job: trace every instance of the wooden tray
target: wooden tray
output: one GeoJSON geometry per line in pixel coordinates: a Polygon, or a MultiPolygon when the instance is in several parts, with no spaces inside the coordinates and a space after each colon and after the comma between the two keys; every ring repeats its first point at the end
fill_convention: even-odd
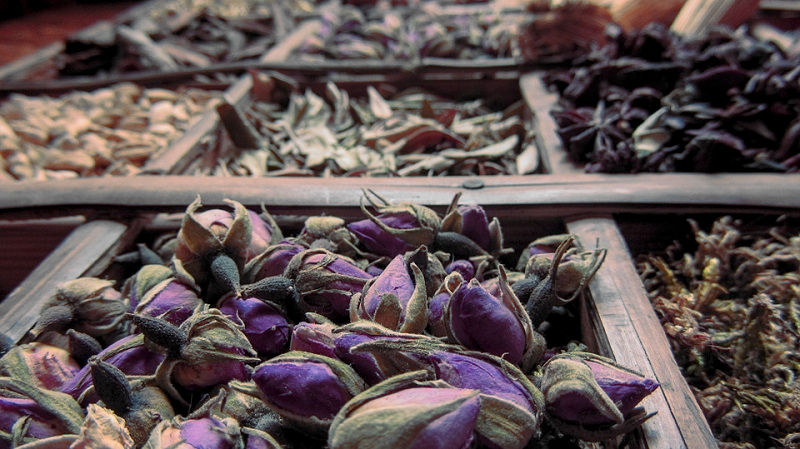
{"type": "MultiPolygon", "coordinates": [[[[90,221],[79,227],[16,289],[0,305],[0,332],[15,342],[22,341],[37,319],[39,307],[53,292],[57,284],[81,276],[109,275],[112,257],[128,248],[137,236],[144,236],[151,232],[178,228],[180,215],[154,215],[155,209],[151,209],[149,213],[125,222],[102,220],[90,221]]],[[[618,270],[630,262],[603,229],[583,228],[568,224],[589,247],[598,239],[600,245],[609,247],[609,258],[593,284],[591,293],[586,295],[581,304],[584,342],[600,353],[613,356],[619,361],[652,376],[656,373],[651,367],[654,362],[640,346],[646,343],[635,329],[620,319],[627,318],[622,302],[631,296],[629,287],[621,282],[618,270]]],[[[672,393],[678,386],[666,378],[660,377],[661,388],[642,403],[648,412],[657,411],[656,415],[631,436],[631,447],[642,448],[711,447],[697,444],[697,438],[683,434],[684,427],[694,416],[678,413],[685,410],[685,399],[672,393]]],[[[489,207],[487,213],[498,218],[502,224],[507,244],[518,250],[535,237],[565,231],[565,221],[554,217],[541,218],[536,209],[516,207],[489,207]]],[[[363,217],[355,205],[336,207],[298,206],[278,206],[266,201],[266,207],[274,216],[283,229],[300,229],[305,215],[322,213],[337,214],[348,220],[363,217]]],[[[436,210],[442,211],[445,206],[435,206],[436,210]]],[[[255,206],[248,201],[245,206],[255,206]]]]}

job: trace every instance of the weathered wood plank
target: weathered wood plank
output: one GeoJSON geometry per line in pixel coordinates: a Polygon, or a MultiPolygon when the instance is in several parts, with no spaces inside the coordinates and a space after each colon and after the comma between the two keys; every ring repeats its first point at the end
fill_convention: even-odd
{"type": "Polygon", "coordinates": [[[548,90],[541,78],[541,72],[526,73],[520,77],[520,87],[523,97],[534,115],[533,119],[536,127],[536,138],[539,145],[540,154],[543,160],[543,164],[549,173],[583,173],[582,169],[567,159],[567,155],[562,146],[560,138],[556,132],[557,126],[550,113],[558,102],[558,94],[548,90]]]}
{"type": "Polygon", "coordinates": [[[576,212],[602,209],[606,211],[640,211],[649,207],[678,211],[699,210],[800,209],[800,175],[771,175],[757,174],[723,175],[670,174],[656,175],[586,175],[554,174],[549,175],[502,177],[339,178],[333,182],[328,178],[265,178],[166,176],[76,179],[53,181],[24,181],[5,184],[0,191],[0,210],[7,211],[50,207],[64,209],[62,215],[69,212],[68,207],[128,207],[144,209],[151,207],[177,207],[188,204],[199,194],[210,204],[222,204],[222,198],[231,197],[248,204],[296,205],[333,207],[359,205],[362,188],[372,188],[392,200],[411,200],[434,205],[447,205],[455,192],[463,191],[463,200],[490,206],[509,204],[544,208],[549,207],[576,212]]]}
{"type": "Polygon", "coordinates": [[[83,276],[97,275],[109,262],[114,253],[138,232],[139,224],[135,221],[128,225],[113,221],[100,220],[89,222],[78,227],[16,288],[0,303],[0,334],[15,342],[21,340],[38,319],[40,307],[54,292],[58,284],[83,276]]]}
{"type": "Polygon", "coordinates": [[[609,248],[607,259],[590,285],[594,309],[598,316],[592,320],[595,331],[604,330],[609,347],[603,350],[623,364],[655,377],[660,383],[659,395],[651,395],[644,404],[651,410],[658,410],[659,414],[643,425],[643,431],[650,447],[672,448],[682,441],[681,447],[694,448],[712,448],[718,446],[698,405],[676,363],[661,325],[652,308],[633,264],[625,242],[611,216],[596,217],[572,220],[567,223],[568,231],[575,234],[587,245],[593,245],[596,240],[599,246],[609,248]]]}

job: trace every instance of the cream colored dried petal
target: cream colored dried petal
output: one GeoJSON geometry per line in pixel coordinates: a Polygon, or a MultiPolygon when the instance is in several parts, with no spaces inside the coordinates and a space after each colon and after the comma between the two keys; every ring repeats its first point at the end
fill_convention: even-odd
{"type": "Polygon", "coordinates": [[[125,421],[116,415],[111,411],[96,404],[90,404],[87,409],[87,415],[85,421],[81,427],[79,439],[70,446],[70,449],[133,449],[134,443],[125,426],[125,421]]]}

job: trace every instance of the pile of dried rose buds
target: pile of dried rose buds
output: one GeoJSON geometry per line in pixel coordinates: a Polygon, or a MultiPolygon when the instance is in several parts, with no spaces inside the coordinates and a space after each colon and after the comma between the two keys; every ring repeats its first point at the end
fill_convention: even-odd
{"type": "Polygon", "coordinates": [[[172,448],[355,448],[486,448],[562,447],[583,441],[607,441],[634,429],[651,416],[637,404],[659,384],[597,355],[548,345],[542,332],[551,315],[581,293],[604,259],[605,250],[583,250],[571,235],[541,237],[523,250],[515,271],[507,271],[499,262],[513,256],[504,245],[500,224],[477,205],[459,205],[457,195],[443,217],[427,207],[411,203],[390,204],[372,192],[366,192],[365,219],[348,223],[334,216],[310,217],[296,237],[286,237],[268,212],[256,213],[231,200],[232,210],[215,209],[200,211],[200,198],[188,207],[178,234],[133,253],[143,266],[118,289],[110,281],[86,277],[63,284],[44,307],[27,343],[12,347],[0,361],[0,449],[44,447],[172,448]]]}

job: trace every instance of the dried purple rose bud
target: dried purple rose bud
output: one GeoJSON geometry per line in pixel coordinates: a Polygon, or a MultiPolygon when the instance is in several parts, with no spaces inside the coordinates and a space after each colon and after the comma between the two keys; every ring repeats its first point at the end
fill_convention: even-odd
{"type": "Polygon", "coordinates": [[[407,266],[403,256],[396,256],[378,277],[372,279],[365,284],[363,292],[354,296],[350,304],[350,320],[367,319],[378,323],[389,329],[410,333],[421,333],[427,325],[428,312],[427,297],[425,287],[425,280],[421,271],[417,265],[413,263],[407,266]]]}
{"type": "MultiPolygon", "coordinates": [[[[577,245],[568,249],[560,263],[557,270],[557,281],[554,286],[557,295],[565,302],[571,301],[582,293],[602,264],[606,256],[607,249],[598,249],[590,251],[584,251],[577,245]]],[[[538,283],[542,280],[546,279],[550,272],[555,258],[555,252],[540,252],[529,257],[525,263],[524,268],[525,281],[514,286],[514,290],[527,298],[538,283]]],[[[553,237],[558,238],[562,242],[571,237],[569,236],[558,235],[553,237]]],[[[549,241],[545,238],[533,242],[549,241]]]]}
{"type": "Polygon", "coordinates": [[[268,433],[255,429],[242,429],[242,433],[247,435],[247,440],[245,449],[282,449],[283,447],[277,439],[268,433]]]}
{"type": "Polygon", "coordinates": [[[273,234],[276,229],[238,202],[226,200],[234,209],[233,213],[219,209],[212,209],[199,213],[195,213],[201,205],[199,196],[187,209],[179,232],[172,261],[177,273],[184,281],[200,290],[238,291],[241,271],[247,261],[264,251],[274,239],[280,238],[279,233],[273,234]]]}
{"type": "Polygon", "coordinates": [[[343,318],[348,316],[351,298],[353,294],[361,292],[364,285],[371,276],[356,266],[351,259],[331,253],[322,249],[313,249],[304,251],[293,258],[285,272],[286,277],[293,280],[300,297],[300,306],[304,311],[318,313],[329,318],[343,318]]]}
{"type": "Polygon", "coordinates": [[[445,271],[448,275],[453,272],[458,272],[462,277],[465,281],[469,281],[474,277],[475,273],[475,268],[472,262],[468,260],[463,259],[459,259],[452,262],[445,267],[445,271]]]}
{"type": "Polygon", "coordinates": [[[141,315],[145,315],[162,318],[174,325],[178,325],[188,318],[203,302],[192,287],[178,279],[169,268],[159,265],[148,265],[141,268],[138,273],[127,281],[123,289],[123,294],[131,298],[131,312],[141,315]]]}
{"type": "Polygon", "coordinates": [[[155,375],[160,387],[178,401],[183,400],[174,383],[190,390],[204,389],[233,380],[250,380],[250,369],[246,363],[258,361],[252,346],[236,324],[216,308],[205,311],[198,311],[178,327],[171,325],[163,320],[144,316],[134,316],[133,321],[144,334],[147,340],[161,347],[166,356],[156,371],[155,375]]]}
{"type": "Polygon", "coordinates": [[[367,447],[378,449],[462,449],[471,447],[474,439],[474,431],[481,406],[477,390],[454,388],[444,382],[430,380],[426,371],[417,371],[394,377],[374,386],[355,397],[344,406],[335,417],[328,436],[328,446],[332,449],[345,449],[367,447]]]}
{"type": "Polygon", "coordinates": [[[553,357],[544,364],[541,384],[545,399],[548,415],[553,425],[566,434],[590,441],[602,441],[631,431],[650,417],[641,408],[637,408],[638,403],[658,387],[658,383],[631,370],[624,368],[610,360],[593,354],[575,352],[561,354],[553,357]]]}
{"type": "Polygon", "coordinates": [[[87,277],[69,281],[59,286],[54,295],[43,304],[39,318],[32,332],[36,337],[48,331],[64,331],[69,327],[92,336],[101,336],[117,331],[122,327],[125,314],[129,308],[127,300],[113,287],[113,282],[91,277],[87,277]]]}
{"type": "MultiPolygon", "coordinates": [[[[153,351],[145,344],[143,335],[137,334],[120,339],[97,354],[97,359],[113,365],[129,376],[154,374],[164,358],[162,354],[153,351]]],[[[83,404],[90,402],[95,402],[99,399],[93,390],[87,391],[92,385],[90,366],[86,365],[67,383],[62,387],[61,391],[68,394],[83,404]]]]}
{"type": "Polygon", "coordinates": [[[446,250],[457,257],[466,258],[474,256],[486,256],[490,254],[498,256],[512,251],[504,247],[503,236],[499,221],[495,218],[489,221],[485,211],[480,205],[474,204],[458,205],[461,195],[460,191],[454,197],[442,220],[437,241],[439,241],[437,248],[446,250]],[[446,245],[442,245],[448,240],[453,240],[446,245]]]}
{"type": "Polygon", "coordinates": [[[75,377],[80,370],[79,366],[66,350],[43,343],[34,342],[13,347],[0,360],[0,376],[10,377],[44,389],[58,390],[75,377]]]}
{"type": "Polygon", "coordinates": [[[447,337],[447,330],[445,322],[445,312],[453,292],[465,281],[459,271],[454,271],[446,276],[438,289],[431,298],[429,302],[429,311],[428,330],[431,335],[438,337],[447,337]]]}
{"type": "Polygon", "coordinates": [[[490,447],[506,449],[522,449],[539,430],[544,409],[544,400],[541,393],[516,366],[500,358],[488,354],[464,350],[457,346],[443,344],[435,339],[413,341],[398,339],[382,339],[360,344],[352,348],[352,352],[366,352],[372,354],[382,366],[394,366],[397,370],[393,374],[424,368],[435,373],[435,377],[457,388],[480,390],[481,409],[475,430],[481,443],[490,447]]]}
{"type": "Polygon", "coordinates": [[[501,266],[498,286],[500,294],[496,297],[484,289],[476,279],[461,284],[453,293],[444,311],[444,325],[449,339],[469,349],[478,350],[503,358],[514,364],[521,365],[524,371],[529,371],[540,358],[546,348],[544,338],[534,330],[529,317],[506,281],[505,272],[501,266]]]}
{"type": "Polygon", "coordinates": [[[324,434],[339,409],[351,398],[365,389],[366,385],[351,367],[341,361],[316,354],[301,352],[288,352],[262,363],[255,368],[253,379],[262,392],[265,401],[270,408],[294,425],[316,434],[324,434]]]}
{"type": "Polygon", "coordinates": [[[36,440],[64,434],[77,434],[84,419],[83,411],[74,399],[65,394],[40,388],[18,380],[4,377],[0,377],[0,449],[8,449],[12,447],[12,441],[26,443],[36,440]]]}
{"type": "Polygon", "coordinates": [[[290,330],[290,325],[278,307],[274,304],[254,298],[240,298],[231,294],[222,298],[217,306],[220,311],[226,315],[235,323],[242,327],[242,331],[260,357],[270,357],[281,353],[289,342],[290,330]]]}
{"type": "Polygon", "coordinates": [[[333,330],[336,326],[331,323],[319,323],[299,322],[292,329],[292,335],[290,345],[290,351],[300,351],[309,352],[329,357],[336,358],[333,330]]]}
{"type": "Polygon", "coordinates": [[[150,437],[142,449],[204,449],[208,448],[221,449],[240,449],[244,447],[239,426],[236,421],[230,418],[220,419],[213,417],[190,419],[179,417],[163,421],[154,429],[150,437]]]}
{"type": "Polygon", "coordinates": [[[411,203],[399,203],[393,206],[373,192],[369,191],[376,199],[367,197],[373,207],[377,208],[378,216],[374,215],[362,204],[361,209],[368,218],[364,220],[349,223],[347,227],[369,251],[382,256],[393,257],[404,253],[422,245],[432,246],[441,222],[437,214],[432,210],[426,207],[411,203]]]}
{"type": "Polygon", "coordinates": [[[127,429],[125,420],[116,415],[111,411],[96,404],[90,404],[87,408],[87,415],[81,427],[79,437],[68,447],[71,449],[92,449],[101,447],[105,449],[132,449],[136,446],[127,429]]]}
{"type": "Polygon", "coordinates": [[[248,282],[255,282],[262,279],[283,274],[290,261],[295,255],[308,248],[306,246],[292,242],[284,241],[271,246],[248,262],[245,267],[243,277],[248,282]]]}

